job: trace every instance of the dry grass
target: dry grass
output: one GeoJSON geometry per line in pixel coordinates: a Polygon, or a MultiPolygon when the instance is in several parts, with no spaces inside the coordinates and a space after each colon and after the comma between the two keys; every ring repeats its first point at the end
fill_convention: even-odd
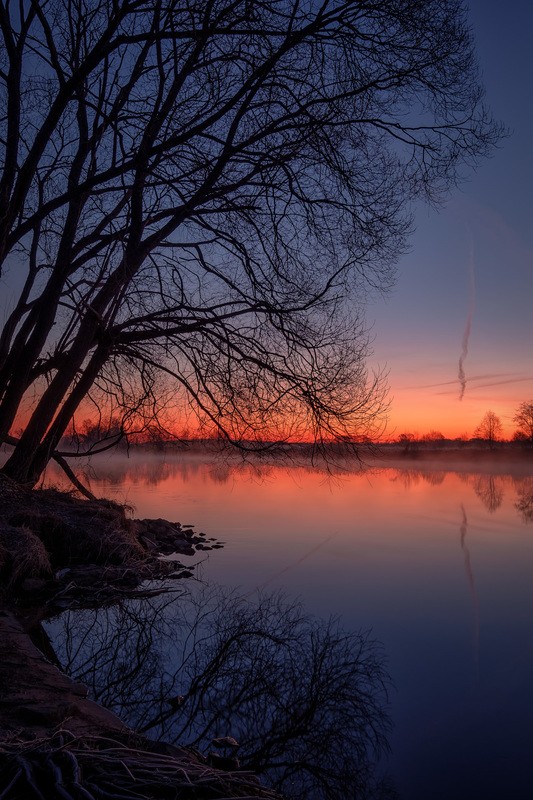
{"type": "Polygon", "coordinates": [[[10,525],[18,526],[27,526],[40,538],[47,550],[54,566],[61,566],[88,563],[100,565],[128,565],[143,558],[144,551],[132,532],[130,522],[118,513],[111,513],[106,510],[102,514],[93,509],[73,508],[67,504],[46,503],[40,511],[28,510],[18,512],[9,518],[10,525]]]}
{"type": "Polygon", "coordinates": [[[13,590],[27,578],[49,578],[54,570],[84,564],[138,569],[147,559],[147,552],[138,539],[133,521],[127,517],[125,508],[109,501],[96,501],[82,500],[70,494],[52,490],[28,491],[0,475],[0,578],[5,589],[13,590]]]}
{"type": "Polygon", "coordinates": [[[52,574],[52,567],[46,547],[38,536],[28,527],[24,525],[17,527],[9,525],[0,525],[0,559],[1,569],[0,573],[4,579],[4,585],[9,589],[14,588],[27,578],[50,578],[52,574]]]}
{"type": "Polygon", "coordinates": [[[122,599],[126,594],[135,592],[144,580],[168,577],[187,577],[192,574],[180,565],[177,554],[192,556],[197,550],[209,550],[222,544],[205,543],[204,535],[182,529],[180,525],[163,520],[135,520],[128,517],[129,508],[108,500],[87,500],[53,489],[27,491],[0,474],[0,595],[4,589],[4,602],[30,604],[43,607],[57,600],[60,608],[66,608],[70,601],[76,606],[122,599]],[[170,560],[160,560],[160,554],[175,555],[170,560]]]}

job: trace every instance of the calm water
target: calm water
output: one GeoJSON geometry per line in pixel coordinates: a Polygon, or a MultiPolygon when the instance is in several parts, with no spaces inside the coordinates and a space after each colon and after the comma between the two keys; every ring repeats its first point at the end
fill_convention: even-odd
{"type": "Polygon", "coordinates": [[[93,492],[132,504],[138,517],[162,517],[188,524],[227,543],[224,549],[213,551],[200,566],[202,578],[251,594],[258,588],[281,589],[300,598],[308,612],[321,617],[340,615],[345,630],[369,630],[382,644],[394,686],[389,699],[393,725],[387,769],[404,800],[533,797],[533,470],[524,465],[474,472],[471,465],[456,465],[455,471],[436,464],[412,468],[382,467],[334,478],[305,468],[273,466],[210,465],[194,459],[173,461],[156,458],[96,462],[89,475],[93,492]]]}

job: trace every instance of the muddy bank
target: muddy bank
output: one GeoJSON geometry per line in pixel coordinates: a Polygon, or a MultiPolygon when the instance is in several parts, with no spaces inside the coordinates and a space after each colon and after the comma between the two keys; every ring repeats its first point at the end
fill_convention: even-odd
{"type": "Polygon", "coordinates": [[[87,500],[51,489],[28,491],[0,474],[0,600],[5,604],[46,607],[47,613],[76,605],[109,602],[131,593],[145,581],[150,580],[190,577],[192,571],[181,563],[180,556],[193,556],[218,547],[222,547],[222,543],[207,539],[203,533],[196,534],[190,527],[164,520],[132,519],[127,508],[108,500],[87,500]]]}
{"type": "Polygon", "coordinates": [[[0,475],[0,796],[12,798],[57,798],[93,800],[101,797],[182,798],[262,797],[274,800],[280,796],[261,786],[254,775],[239,770],[237,760],[225,757],[225,747],[206,754],[151,740],[130,729],[116,716],[88,698],[87,687],[70,679],[61,670],[39,622],[62,609],[115,603],[122,598],[160,592],[156,581],[191,576],[178,557],[199,554],[223,544],[194,533],[190,527],[163,520],[137,520],[129,518],[127,509],[109,501],[81,500],[73,495],[52,490],[28,491],[0,475]]]}
{"type": "Polygon", "coordinates": [[[12,611],[1,609],[0,614],[0,706],[1,727],[0,732],[3,739],[15,736],[38,739],[49,736],[58,728],[67,725],[70,732],[77,737],[86,734],[96,735],[126,733],[126,726],[112,713],[88,699],[88,687],[74,682],[60,671],[40,650],[32,640],[22,619],[18,618],[12,611]]]}
{"type": "Polygon", "coordinates": [[[114,714],[88,699],[86,687],[71,680],[49,661],[31,640],[22,621],[4,608],[0,613],[0,797],[24,800],[32,797],[95,800],[102,797],[138,798],[201,798],[256,797],[274,800],[280,796],[262,786],[251,773],[216,769],[210,764],[215,756],[149,740],[127,728],[114,714]]]}

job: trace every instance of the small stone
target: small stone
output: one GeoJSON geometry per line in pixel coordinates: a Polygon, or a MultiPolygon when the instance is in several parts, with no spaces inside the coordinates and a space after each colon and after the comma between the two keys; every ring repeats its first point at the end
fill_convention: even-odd
{"type": "Polygon", "coordinates": [[[174,576],[177,577],[182,578],[186,578],[193,577],[194,573],[189,570],[184,570],[174,576]]]}
{"type": "Polygon", "coordinates": [[[237,748],[241,745],[231,736],[226,736],[224,737],[219,737],[212,740],[212,745],[218,748],[237,748]]]}

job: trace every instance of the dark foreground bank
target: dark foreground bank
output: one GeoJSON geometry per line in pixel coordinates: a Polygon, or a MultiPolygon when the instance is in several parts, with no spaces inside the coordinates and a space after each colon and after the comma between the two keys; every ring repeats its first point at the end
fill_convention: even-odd
{"type": "Polygon", "coordinates": [[[122,598],[157,592],[152,581],[190,576],[179,560],[179,555],[192,555],[219,545],[176,524],[160,520],[131,520],[123,507],[110,502],[84,500],[52,490],[28,491],[0,475],[0,798],[65,798],[69,800],[176,798],[280,797],[262,786],[252,774],[239,770],[229,742],[215,741],[213,752],[202,753],[151,740],[137,734],[112,713],[89,699],[87,688],[61,673],[40,622],[63,609],[118,602],[122,598]]]}

